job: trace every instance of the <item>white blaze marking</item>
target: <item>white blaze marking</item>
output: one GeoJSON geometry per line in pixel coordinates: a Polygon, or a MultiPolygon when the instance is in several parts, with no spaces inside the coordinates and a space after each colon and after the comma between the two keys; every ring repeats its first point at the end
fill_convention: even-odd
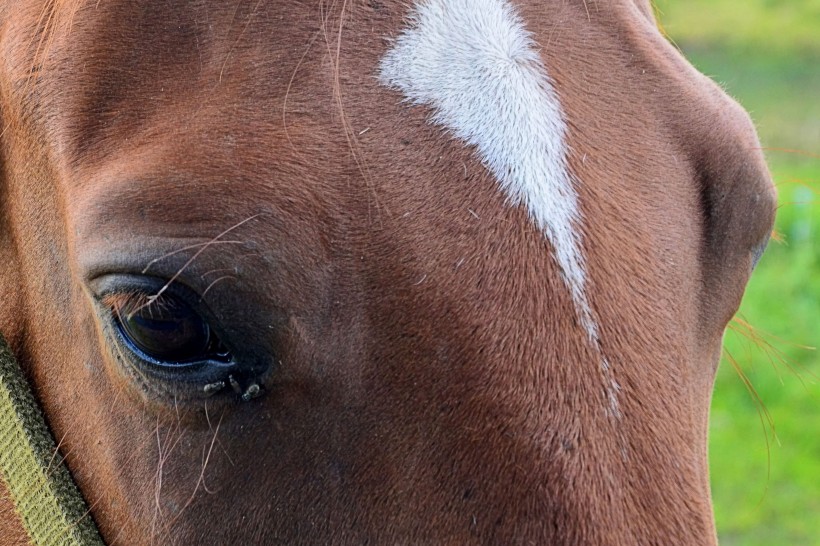
{"type": "Polygon", "coordinates": [[[401,91],[410,103],[432,107],[432,122],[449,130],[458,138],[475,147],[484,164],[494,175],[512,203],[524,205],[535,223],[551,242],[564,280],[570,292],[581,323],[594,347],[600,352],[598,329],[585,292],[586,274],[578,227],[580,220],[577,195],[567,163],[566,126],[558,98],[531,36],[510,4],[504,0],[419,0],[410,15],[409,24],[380,62],[380,81],[383,85],[401,91]]]}
{"type": "Polygon", "coordinates": [[[384,85],[400,90],[413,103],[433,107],[433,122],[447,128],[457,137],[475,146],[484,164],[495,176],[512,203],[525,205],[533,220],[551,241],[563,276],[590,339],[597,339],[597,330],[585,293],[585,272],[577,225],[580,221],[577,198],[567,164],[566,127],[558,99],[529,34],[510,5],[502,0],[422,0],[411,15],[411,27],[398,37],[393,48],[382,58],[380,78],[384,85]]]}

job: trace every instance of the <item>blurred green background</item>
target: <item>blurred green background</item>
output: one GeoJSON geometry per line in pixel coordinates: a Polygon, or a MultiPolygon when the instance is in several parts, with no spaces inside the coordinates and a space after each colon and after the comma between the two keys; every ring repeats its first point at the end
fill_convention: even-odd
{"type": "Polygon", "coordinates": [[[817,351],[802,347],[820,345],[820,101],[820,0],[655,0],[658,16],[666,32],[697,68],[717,81],[749,111],[757,126],[780,197],[776,229],[782,242],[772,242],[752,279],[737,318],[752,324],[756,334],[735,320],[725,338],[726,353],[719,372],[713,400],[710,433],[711,476],[718,531],[722,545],[820,545],[820,356],[817,351]],[[757,394],[751,394],[736,368],[741,370],[757,394]]]}

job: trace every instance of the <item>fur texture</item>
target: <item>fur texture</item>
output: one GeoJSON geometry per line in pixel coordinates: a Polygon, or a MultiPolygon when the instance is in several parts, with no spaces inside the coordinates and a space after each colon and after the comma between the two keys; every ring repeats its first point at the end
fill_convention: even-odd
{"type": "Polygon", "coordinates": [[[680,544],[715,544],[705,447],[709,401],[723,330],[739,303],[755,253],[773,225],[774,194],[752,125],[738,105],[686,63],[658,31],[645,0],[589,3],[581,0],[515,0],[515,13],[506,3],[429,1],[414,8],[403,0],[257,2],[113,0],[0,0],[0,327],[29,379],[106,542],[120,544],[680,544]],[[237,391],[258,380],[263,394],[246,403],[230,386],[216,392],[199,374],[157,373],[117,341],[106,294],[145,290],[143,282],[173,280],[171,290],[206,320],[243,369],[237,391]],[[593,310],[600,351],[579,322],[585,300],[593,310]],[[617,377],[620,420],[606,416],[617,377]]]}
{"type": "MultiPolygon", "coordinates": [[[[595,351],[601,353],[598,329],[585,289],[586,277],[580,225],[581,221],[574,177],[568,168],[567,128],[558,98],[530,34],[510,3],[502,0],[430,0],[419,2],[410,16],[411,25],[397,39],[380,63],[380,81],[385,85],[401,91],[410,103],[432,107],[431,121],[451,131],[454,136],[475,147],[482,162],[493,174],[512,204],[525,206],[536,225],[551,242],[564,280],[574,301],[579,321],[595,351]]],[[[618,384],[605,357],[601,355],[601,368],[606,378],[608,413],[619,418],[618,384]]]]}
{"type": "Polygon", "coordinates": [[[558,97],[530,34],[510,3],[503,0],[429,0],[419,2],[410,16],[410,27],[403,31],[381,61],[380,81],[385,85],[401,91],[410,103],[432,107],[431,121],[451,131],[454,136],[475,147],[482,162],[495,176],[511,203],[525,206],[539,229],[543,231],[554,247],[556,259],[576,305],[580,321],[592,342],[598,344],[598,333],[585,291],[586,275],[579,228],[580,217],[577,196],[567,160],[566,126],[558,97]]]}

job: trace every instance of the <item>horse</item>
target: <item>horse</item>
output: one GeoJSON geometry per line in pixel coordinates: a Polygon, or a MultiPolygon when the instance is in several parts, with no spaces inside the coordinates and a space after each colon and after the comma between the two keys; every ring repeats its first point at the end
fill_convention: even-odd
{"type": "Polygon", "coordinates": [[[2,0],[0,12],[0,328],[43,410],[64,462],[107,544],[716,544],[705,442],[710,396],[724,332],[772,229],[776,195],[747,112],[698,71],[663,37],[647,0],[420,0],[264,1],[2,0]]]}

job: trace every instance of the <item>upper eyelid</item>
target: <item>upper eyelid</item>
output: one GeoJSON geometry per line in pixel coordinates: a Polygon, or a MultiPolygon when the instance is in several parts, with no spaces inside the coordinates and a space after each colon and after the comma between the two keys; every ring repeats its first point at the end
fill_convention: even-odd
{"type": "Polygon", "coordinates": [[[114,291],[104,294],[101,298],[101,303],[113,311],[120,317],[134,313],[144,308],[155,309],[161,311],[166,305],[172,307],[173,303],[170,299],[176,297],[170,294],[159,294],[154,297],[146,292],[135,290],[129,290],[127,291],[114,291]]]}
{"type": "MultiPolygon", "coordinates": [[[[101,297],[101,302],[114,314],[108,318],[114,322],[114,339],[120,342],[125,342],[129,354],[141,361],[154,366],[164,366],[171,363],[173,369],[180,370],[199,365],[207,361],[212,362],[221,361],[221,352],[218,359],[216,353],[203,354],[203,360],[179,361],[165,361],[152,355],[140,347],[125,330],[123,323],[124,316],[121,311],[115,307],[119,303],[125,302],[126,306],[137,304],[136,308],[129,312],[133,313],[147,306],[150,310],[156,301],[167,300],[174,297],[173,295],[158,298],[152,302],[140,304],[138,303],[151,297],[146,294],[135,294],[127,292],[105,294],[107,295],[101,297]],[[113,302],[113,306],[108,306],[106,302],[113,302]]],[[[220,336],[214,331],[209,322],[194,309],[190,308],[183,300],[182,304],[198,316],[206,325],[221,347],[225,348],[220,336]]],[[[226,355],[231,356],[229,360],[221,364],[235,364],[231,350],[227,349],[226,355]]],[[[120,350],[119,342],[116,349],[120,350]]],[[[120,352],[121,357],[126,355],[120,352]]],[[[169,301],[168,305],[172,305],[169,301]]]]}
{"type": "Polygon", "coordinates": [[[210,321],[215,317],[209,305],[209,298],[205,297],[207,291],[202,293],[187,283],[177,279],[172,282],[163,277],[129,272],[112,272],[97,277],[89,282],[90,293],[101,304],[111,309],[115,306],[122,308],[130,306],[132,312],[148,302],[141,302],[135,306],[134,302],[138,297],[150,301],[151,305],[164,302],[181,301],[210,321]]]}
{"type": "MultiPolygon", "coordinates": [[[[211,332],[227,350],[234,354],[235,347],[230,343],[230,336],[222,326],[221,322],[211,310],[198,292],[183,283],[177,282],[168,285],[168,289],[160,294],[158,290],[168,282],[166,279],[149,275],[112,273],[95,279],[91,286],[94,297],[101,311],[100,319],[104,321],[123,322],[129,315],[147,307],[150,310],[160,311],[166,304],[170,309],[184,307],[198,316],[207,325],[211,332]]],[[[122,337],[123,333],[117,332],[117,336],[122,337]]]]}

